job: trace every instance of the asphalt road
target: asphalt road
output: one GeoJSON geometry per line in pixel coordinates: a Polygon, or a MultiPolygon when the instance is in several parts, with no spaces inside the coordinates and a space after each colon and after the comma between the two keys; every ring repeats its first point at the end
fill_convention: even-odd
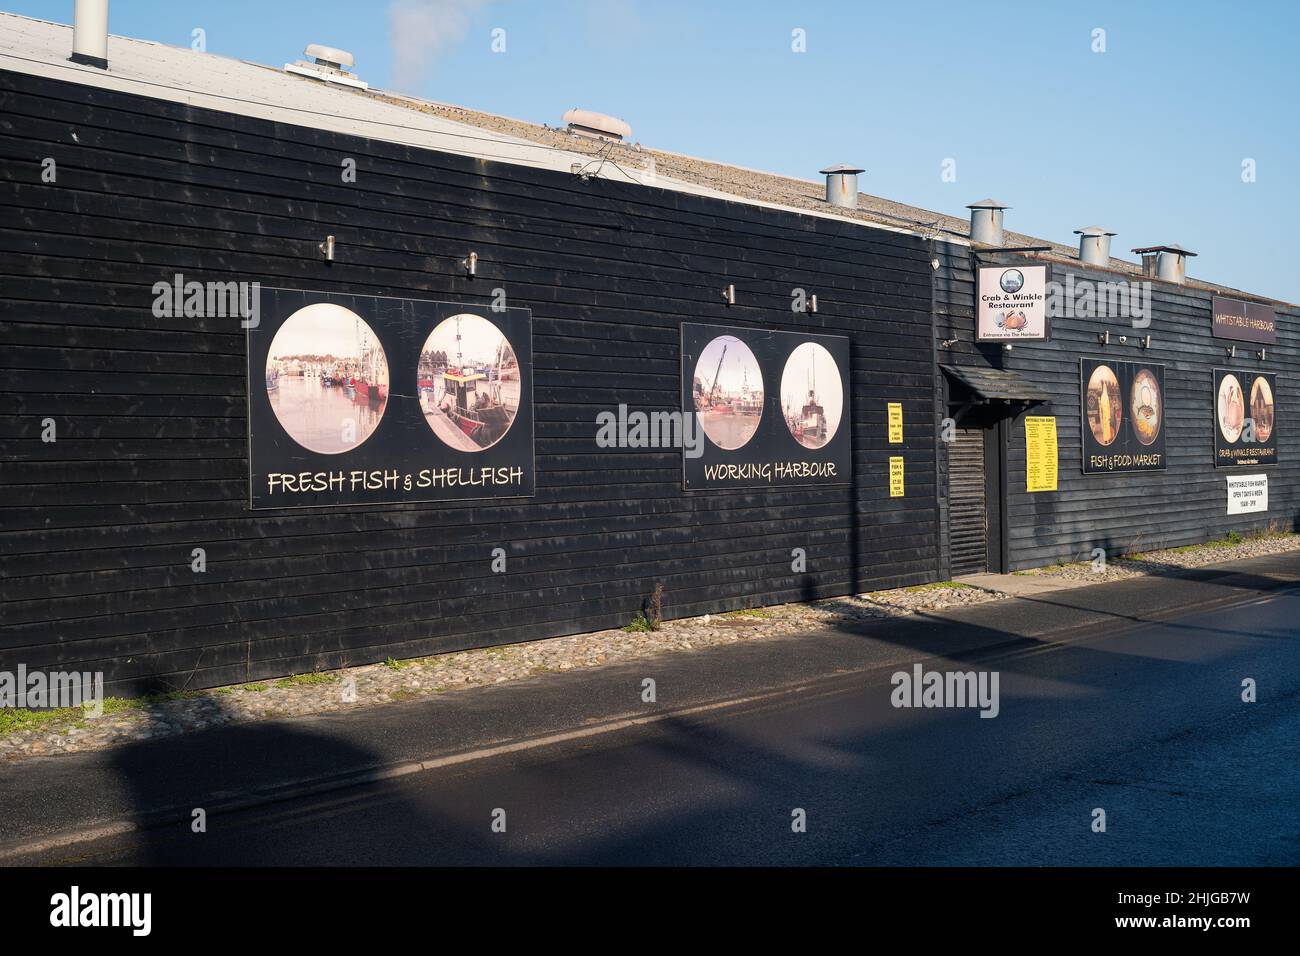
{"type": "Polygon", "coordinates": [[[1300,858],[1300,592],[1287,587],[1150,623],[1096,624],[1062,642],[1038,641],[955,661],[925,657],[925,669],[995,671],[999,674],[999,716],[985,720],[973,709],[910,709],[891,706],[893,665],[823,676],[793,690],[770,687],[739,703],[690,714],[662,713],[654,722],[425,771],[384,782],[212,816],[205,834],[179,824],[66,848],[26,861],[105,864],[343,865],[515,864],[1296,865],[1300,858]],[[1258,701],[1242,702],[1242,681],[1256,681],[1258,701]],[[1092,831],[1096,808],[1106,811],[1106,832],[1092,831]],[[806,814],[806,833],[791,829],[796,809],[806,814]],[[492,829],[496,810],[504,810],[505,832],[492,829]]]}

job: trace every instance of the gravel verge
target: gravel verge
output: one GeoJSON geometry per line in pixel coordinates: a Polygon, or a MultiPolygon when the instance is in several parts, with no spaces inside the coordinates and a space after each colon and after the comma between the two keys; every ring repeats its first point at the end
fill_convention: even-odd
{"type": "Polygon", "coordinates": [[[875,620],[980,603],[1005,597],[999,593],[949,582],[812,602],[782,605],[663,622],[657,629],[636,631],[616,629],[387,663],[133,700],[109,698],[100,717],[88,717],[75,711],[47,712],[0,711],[0,760],[13,761],[31,757],[87,751],[238,722],[301,716],[436,696],[468,688],[675,652],[802,633],[849,621],[875,620]]]}

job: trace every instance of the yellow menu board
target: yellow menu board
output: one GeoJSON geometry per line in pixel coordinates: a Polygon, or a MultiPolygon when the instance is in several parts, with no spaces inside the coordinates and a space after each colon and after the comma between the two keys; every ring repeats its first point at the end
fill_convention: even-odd
{"type": "Polygon", "coordinates": [[[904,497],[904,460],[902,456],[891,456],[889,460],[889,479],[890,497],[904,497]]]}
{"type": "Polygon", "coordinates": [[[1031,492],[1056,491],[1058,486],[1058,452],[1056,418],[1049,416],[1031,416],[1025,418],[1026,448],[1026,491],[1031,492]]]}
{"type": "Polygon", "coordinates": [[[887,404],[888,412],[888,441],[892,444],[903,443],[903,417],[902,404],[892,402],[887,404]]]}

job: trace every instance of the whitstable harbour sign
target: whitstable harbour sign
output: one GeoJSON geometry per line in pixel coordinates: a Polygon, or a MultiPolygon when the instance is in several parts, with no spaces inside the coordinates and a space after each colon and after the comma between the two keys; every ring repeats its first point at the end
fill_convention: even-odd
{"type": "Polygon", "coordinates": [[[978,269],[977,342],[1040,341],[1048,339],[1047,280],[1047,266],[985,266],[978,269]]]}

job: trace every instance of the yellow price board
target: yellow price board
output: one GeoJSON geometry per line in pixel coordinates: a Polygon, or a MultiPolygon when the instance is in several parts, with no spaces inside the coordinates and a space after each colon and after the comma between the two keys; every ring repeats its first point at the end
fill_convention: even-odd
{"type": "Polygon", "coordinates": [[[903,497],[905,488],[904,479],[904,459],[900,456],[891,456],[889,460],[889,481],[890,497],[903,497]]]}
{"type": "Polygon", "coordinates": [[[887,404],[888,412],[888,441],[892,444],[903,443],[903,415],[902,404],[892,402],[887,404]]]}
{"type": "Polygon", "coordinates": [[[1058,451],[1056,418],[1049,416],[1031,416],[1025,418],[1026,448],[1026,491],[1031,492],[1056,491],[1058,487],[1058,451]]]}

